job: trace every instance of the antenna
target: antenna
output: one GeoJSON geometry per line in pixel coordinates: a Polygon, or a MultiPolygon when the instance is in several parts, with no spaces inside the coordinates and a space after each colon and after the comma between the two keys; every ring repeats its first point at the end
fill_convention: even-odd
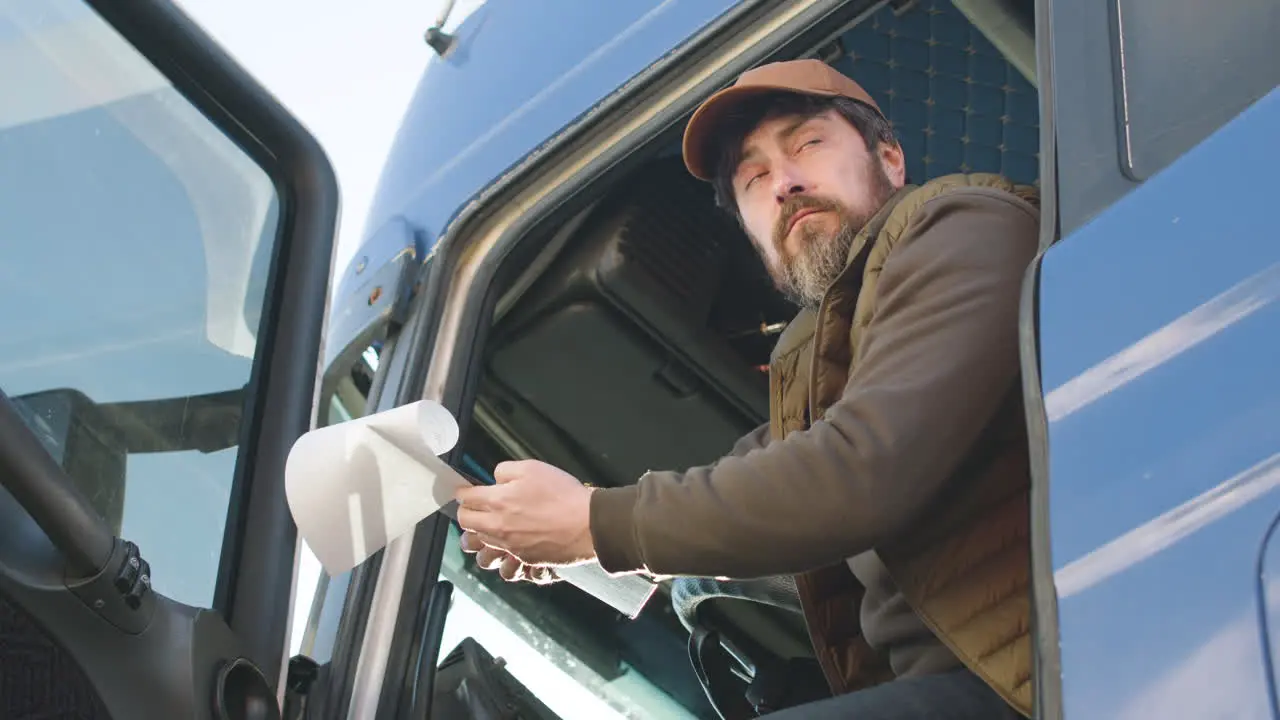
{"type": "Polygon", "coordinates": [[[456,40],[455,36],[445,32],[443,28],[455,4],[455,0],[444,0],[443,4],[434,24],[426,30],[424,37],[425,41],[439,56],[444,57],[452,50],[456,40]]]}

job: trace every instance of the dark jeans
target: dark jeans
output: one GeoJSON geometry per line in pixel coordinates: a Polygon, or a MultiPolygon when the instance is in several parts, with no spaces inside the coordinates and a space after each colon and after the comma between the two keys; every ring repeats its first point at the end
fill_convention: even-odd
{"type": "Polygon", "coordinates": [[[940,674],[908,677],[886,683],[864,690],[777,712],[764,716],[772,720],[1012,720],[1022,717],[977,676],[966,669],[940,674]]]}

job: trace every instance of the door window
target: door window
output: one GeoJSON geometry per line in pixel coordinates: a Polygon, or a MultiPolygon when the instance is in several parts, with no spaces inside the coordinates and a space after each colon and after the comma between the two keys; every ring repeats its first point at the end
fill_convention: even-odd
{"type": "Polygon", "coordinates": [[[73,0],[0,0],[0,131],[0,243],[5,247],[0,279],[0,384],[50,451],[117,533],[142,546],[153,569],[156,590],[181,602],[207,607],[213,597],[237,460],[244,390],[250,381],[280,207],[275,188],[267,175],[89,7],[73,0]]]}
{"type": "Polygon", "coordinates": [[[1116,0],[1114,10],[1117,33],[1113,50],[1121,61],[1113,64],[1120,86],[1120,116],[1123,136],[1122,151],[1129,174],[1140,181],[1163,168],[1272,89],[1280,78],[1280,51],[1273,39],[1280,26],[1280,5],[1265,0],[1235,3],[1229,8],[1202,5],[1194,0],[1169,0],[1159,3],[1116,0]]]}
{"type": "Polygon", "coordinates": [[[1140,2],[1133,0],[1096,0],[1092,2],[1052,2],[1051,11],[1059,216],[1062,237],[1068,236],[1145,180],[1163,169],[1280,83],[1280,47],[1272,41],[1280,26],[1280,6],[1272,0],[1243,0],[1226,5],[1183,0],[1140,2]]]}

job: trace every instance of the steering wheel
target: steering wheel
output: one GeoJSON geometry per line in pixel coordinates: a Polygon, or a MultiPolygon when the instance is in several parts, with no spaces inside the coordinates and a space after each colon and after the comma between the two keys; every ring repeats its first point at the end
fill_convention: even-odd
{"type": "Polygon", "coordinates": [[[770,578],[759,580],[728,582],[705,578],[681,578],[672,583],[672,603],[680,620],[690,631],[688,650],[691,663],[709,701],[723,720],[754,718],[776,710],[831,696],[816,660],[809,657],[783,657],[755,639],[720,613],[717,606],[726,601],[752,602],[800,614],[800,608],[793,581],[789,578],[770,578]]]}

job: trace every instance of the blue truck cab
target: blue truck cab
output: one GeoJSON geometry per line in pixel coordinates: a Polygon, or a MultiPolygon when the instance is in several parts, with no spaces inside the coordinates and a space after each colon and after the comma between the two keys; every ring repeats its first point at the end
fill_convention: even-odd
{"type": "Polygon", "coordinates": [[[773,60],[818,56],[861,82],[888,113],[916,183],[953,172],[995,172],[1041,188],[1041,250],[1026,273],[1019,330],[1032,464],[1033,715],[1038,719],[1276,717],[1275,639],[1280,573],[1273,531],[1280,512],[1280,249],[1271,212],[1280,157],[1280,6],[1266,0],[1227,3],[1031,0],[487,0],[458,25],[426,30],[429,61],[388,156],[360,247],[348,267],[331,267],[339,194],[333,171],[313,138],[179,9],[163,0],[0,0],[0,274],[0,716],[116,718],[742,718],[789,703],[812,687],[812,651],[799,616],[766,603],[713,597],[684,614],[680,581],[666,581],[634,619],[579,586],[507,584],[459,551],[457,525],[437,513],[348,573],[322,578],[314,595],[294,582],[300,545],[284,496],[284,464],[293,441],[310,429],[429,398],[458,416],[463,438],[446,460],[480,478],[502,459],[539,457],[599,486],[633,483],[649,467],[680,468],[712,461],[769,412],[764,362],[793,309],[774,290],[740,231],[680,164],[679,135],[694,106],[748,68],[773,60]],[[294,607],[308,614],[300,652],[289,651],[294,607]]]}

